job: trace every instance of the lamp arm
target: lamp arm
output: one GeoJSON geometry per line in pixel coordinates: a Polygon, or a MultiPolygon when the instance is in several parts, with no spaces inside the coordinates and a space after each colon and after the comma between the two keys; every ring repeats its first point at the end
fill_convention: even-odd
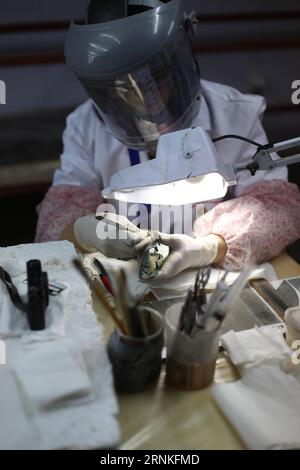
{"type": "Polygon", "coordinates": [[[280,151],[290,149],[295,149],[300,147],[300,137],[292,139],[273,144],[269,144],[259,147],[256,153],[253,158],[247,161],[234,164],[234,172],[241,171],[247,169],[253,176],[257,170],[270,170],[278,167],[287,166],[296,163],[300,162],[300,153],[283,158],[275,159],[272,158],[271,153],[279,152],[280,151]]]}
{"type": "Polygon", "coordinates": [[[300,162],[300,154],[298,154],[294,156],[289,156],[275,160],[273,160],[273,168],[281,167],[282,166],[287,166],[296,163],[300,162]]]}

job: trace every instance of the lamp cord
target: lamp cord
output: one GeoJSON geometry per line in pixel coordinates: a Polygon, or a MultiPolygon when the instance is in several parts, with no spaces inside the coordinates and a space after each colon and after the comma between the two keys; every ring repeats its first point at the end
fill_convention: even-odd
{"type": "Polygon", "coordinates": [[[263,145],[256,142],[248,138],[233,134],[229,134],[225,135],[218,137],[212,139],[212,142],[216,142],[221,140],[229,138],[234,139],[241,140],[249,143],[256,146],[257,147],[263,147],[263,145]]]}

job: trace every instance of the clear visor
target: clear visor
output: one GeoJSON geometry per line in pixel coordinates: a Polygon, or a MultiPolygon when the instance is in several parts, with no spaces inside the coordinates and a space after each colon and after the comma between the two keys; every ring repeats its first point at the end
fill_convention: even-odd
{"type": "Polygon", "coordinates": [[[200,98],[200,83],[197,65],[192,54],[188,39],[184,38],[171,55],[169,51],[163,50],[148,64],[108,81],[81,78],[81,81],[95,104],[104,121],[111,130],[115,137],[129,147],[140,149],[154,148],[160,135],[189,127],[198,111],[200,98]]]}

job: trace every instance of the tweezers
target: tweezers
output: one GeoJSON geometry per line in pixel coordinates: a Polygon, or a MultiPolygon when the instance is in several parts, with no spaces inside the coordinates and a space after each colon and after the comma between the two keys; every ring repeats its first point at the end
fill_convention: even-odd
{"type": "Polygon", "coordinates": [[[27,313],[28,309],[28,304],[24,303],[20,296],[18,291],[11,278],[8,272],[6,271],[0,266],[0,279],[2,280],[6,287],[12,302],[17,308],[25,313],[27,313]]]}

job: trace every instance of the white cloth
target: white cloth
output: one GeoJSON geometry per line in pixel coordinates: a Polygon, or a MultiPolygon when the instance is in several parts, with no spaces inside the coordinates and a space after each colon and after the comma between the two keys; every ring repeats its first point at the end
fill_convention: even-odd
{"type": "Polygon", "coordinates": [[[0,366],[0,385],[1,383],[0,395],[0,450],[30,450],[41,446],[41,440],[36,427],[32,425],[31,416],[31,410],[28,403],[20,397],[20,389],[13,371],[7,366],[0,366]]]}
{"type": "Polygon", "coordinates": [[[285,341],[283,336],[284,330],[277,325],[268,325],[270,326],[260,327],[256,326],[252,329],[236,332],[232,330],[221,336],[221,341],[224,348],[232,361],[237,367],[242,375],[247,368],[260,365],[262,363],[277,366],[284,366],[289,360],[291,356],[291,351],[285,341]]]}
{"type": "MultiPolygon", "coordinates": [[[[108,273],[117,271],[121,268],[125,270],[129,291],[135,299],[142,298],[145,294],[151,293],[155,296],[157,300],[165,300],[179,298],[183,297],[194,284],[198,269],[190,269],[180,273],[174,277],[163,281],[157,284],[141,281],[138,275],[139,269],[137,260],[121,260],[113,258],[109,258],[98,252],[87,254],[83,257],[84,263],[87,267],[96,273],[96,269],[93,265],[93,257],[98,258],[108,271],[108,273]]],[[[272,266],[268,263],[263,263],[251,272],[251,278],[264,278],[270,281],[276,279],[276,274],[272,266]]],[[[214,289],[224,274],[224,270],[212,268],[207,285],[207,289],[214,289]]],[[[240,274],[240,272],[229,272],[226,278],[227,285],[233,284],[240,274]]]]}
{"type": "Polygon", "coordinates": [[[212,392],[215,399],[229,420],[238,432],[248,448],[257,450],[268,449],[299,449],[300,445],[300,384],[293,376],[286,374],[277,367],[270,366],[253,367],[246,372],[242,379],[236,382],[219,384],[215,385],[212,392]]]}
{"type": "MultiPolygon", "coordinates": [[[[12,337],[32,335],[28,322],[26,314],[15,307],[11,300],[6,287],[2,281],[0,281],[0,335],[3,337],[12,337]]],[[[67,285],[64,284],[67,288],[54,297],[49,295],[49,304],[45,312],[45,329],[35,333],[35,334],[44,339],[59,336],[64,336],[64,306],[68,293],[67,285]]],[[[28,285],[24,282],[26,277],[23,273],[16,278],[12,278],[13,281],[18,290],[23,301],[27,303],[28,302],[27,293],[28,285]]]]}
{"type": "Polygon", "coordinates": [[[49,338],[43,336],[43,332],[32,332],[22,336],[5,338],[7,366],[0,366],[17,370],[17,381],[16,393],[10,396],[8,387],[0,387],[0,404],[11,400],[11,409],[22,401],[29,403],[30,414],[24,422],[28,428],[27,436],[34,436],[35,428],[40,439],[28,439],[30,443],[14,439],[14,433],[18,433],[19,421],[11,410],[5,415],[0,412],[2,429],[11,429],[6,441],[7,448],[64,449],[88,449],[113,448],[117,446],[120,437],[119,426],[117,420],[118,405],[114,391],[111,367],[107,356],[102,329],[97,321],[92,306],[91,294],[88,286],[74,267],[72,261],[77,255],[73,245],[62,241],[38,244],[22,245],[0,249],[0,265],[7,266],[8,261],[12,262],[16,259],[24,261],[24,277],[26,261],[30,259],[40,259],[44,270],[48,272],[50,278],[64,284],[67,278],[69,291],[65,298],[63,319],[64,329],[63,349],[60,347],[62,339],[60,335],[51,340],[59,346],[52,356],[46,344],[49,338]],[[55,388],[63,369],[66,371],[61,384],[55,388]],[[37,360],[39,347],[43,349],[41,364],[37,360]],[[29,350],[36,351],[36,358],[30,357],[29,350]],[[33,369],[42,376],[34,377],[33,369]],[[21,370],[22,361],[27,370],[21,370]],[[32,385],[26,371],[32,376],[32,385]],[[46,378],[48,367],[50,376],[46,378]]]}
{"type": "Polygon", "coordinates": [[[238,368],[242,376],[241,380],[233,383],[214,384],[212,394],[249,449],[288,449],[299,448],[300,444],[300,379],[298,367],[292,364],[292,352],[283,338],[284,325],[272,325],[264,327],[255,327],[250,330],[236,332],[230,331],[221,337],[222,343],[231,360],[238,368]]]}
{"type": "Polygon", "coordinates": [[[70,406],[76,399],[84,397],[91,393],[91,382],[86,372],[84,363],[78,364],[62,340],[58,341],[50,341],[28,344],[18,362],[14,365],[14,369],[18,378],[34,405],[40,409],[47,409],[57,405],[70,406]]]}
{"type": "MultiPolygon", "coordinates": [[[[127,147],[115,138],[108,127],[99,119],[92,106],[92,102],[89,100],[74,111],[68,118],[63,138],[64,142],[64,149],[61,159],[61,167],[55,172],[53,185],[63,184],[81,186],[100,191],[108,186],[111,177],[114,173],[131,165],[130,156],[127,147]]],[[[265,109],[265,102],[262,97],[255,95],[243,94],[232,88],[224,85],[202,80],[201,85],[202,93],[200,111],[193,124],[195,126],[199,125],[210,134],[211,138],[227,134],[236,134],[250,138],[262,144],[266,143],[267,139],[260,120],[265,109]]],[[[255,153],[256,149],[253,145],[237,140],[227,139],[215,143],[216,148],[224,163],[235,163],[247,159],[255,153]]],[[[258,171],[254,177],[247,170],[239,172],[235,195],[239,195],[248,185],[264,180],[277,179],[287,179],[287,169],[283,167],[268,171],[258,171]]],[[[147,151],[138,152],[140,163],[148,160],[147,151]]],[[[161,231],[168,232],[169,226],[155,227],[161,231]]],[[[152,205],[151,214],[155,213],[155,207],[152,205]]],[[[213,202],[206,207],[213,207],[213,202]]]]}
{"type": "Polygon", "coordinates": [[[299,341],[296,345],[300,343],[300,307],[298,306],[299,307],[294,307],[288,308],[285,312],[284,318],[286,325],[287,332],[286,333],[286,339],[288,344],[292,346],[293,345],[295,341],[299,341]]]}

